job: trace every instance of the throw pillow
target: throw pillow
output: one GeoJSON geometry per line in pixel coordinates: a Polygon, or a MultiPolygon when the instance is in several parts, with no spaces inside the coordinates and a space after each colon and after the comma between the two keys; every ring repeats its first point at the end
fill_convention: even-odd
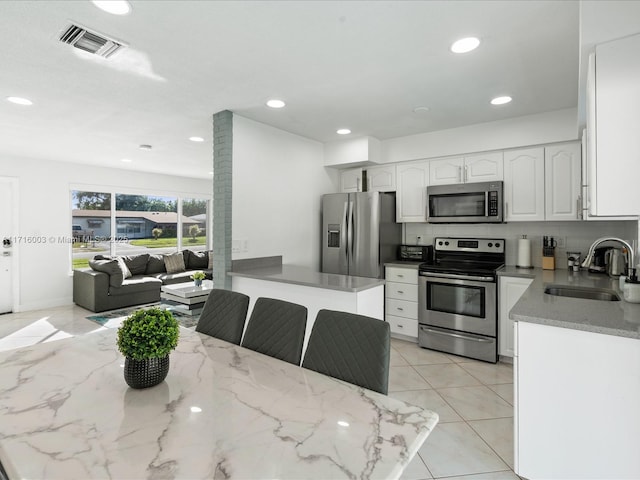
{"type": "Polygon", "coordinates": [[[173,254],[164,254],[164,261],[167,273],[177,273],[186,271],[183,252],[178,252],[173,254]]]}
{"type": "Polygon", "coordinates": [[[145,274],[152,274],[165,273],[166,269],[163,255],[156,254],[149,255],[146,267],[145,274]]]}
{"type": "Polygon", "coordinates": [[[124,276],[119,264],[118,260],[95,259],[89,260],[89,265],[93,270],[105,273],[109,275],[109,282],[110,286],[114,287],[118,287],[122,286],[124,276]]]}
{"type": "Polygon", "coordinates": [[[189,253],[187,264],[188,269],[192,270],[195,269],[206,269],[208,266],[208,252],[196,252],[187,250],[189,253]]]}
{"type": "Polygon", "coordinates": [[[147,264],[149,258],[149,254],[144,253],[144,254],[125,256],[122,257],[132,276],[133,275],[142,275],[146,272],[147,264]]]}
{"type": "Polygon", "coordinates": [[[214,269],[213,268],[213,253],[214,252],[210,251],[208,253],[208,264],[207,268],[210,270],[214,269]]]}
{"type": "Polygon", "coordinates": [[[123,258],[121,257],[116,257],[116,259],[120,268],[122,272],[124,280],[125,279],[130,278],[132,275],[123,258]]]}

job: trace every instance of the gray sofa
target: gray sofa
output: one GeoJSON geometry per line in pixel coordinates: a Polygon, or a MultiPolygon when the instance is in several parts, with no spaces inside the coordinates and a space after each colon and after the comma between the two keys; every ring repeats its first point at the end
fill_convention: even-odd
{"type": "Polygon", "coordinates": [[[210,280],[212,272],[208,267],[210,252],[196,252],[185,250],[178,254],[168,255],[145,254],[117,257],[97,255],[89,263],[91,268],[79,269],[74,270],[73,281],[73,302],[80,306],[94,312],[100,312],[130,306],[158,302],[162,285],[172,284],[192,281],[191,276],[195,271],[203,271],[210,280]]]}

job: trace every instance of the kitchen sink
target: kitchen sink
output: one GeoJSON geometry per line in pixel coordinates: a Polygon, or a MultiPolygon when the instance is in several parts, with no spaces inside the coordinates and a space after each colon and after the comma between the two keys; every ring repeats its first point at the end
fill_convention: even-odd
{"type": "Polygon", "coordinates": [[[549,285],[544,288],[544,293],[555,296],[569,297],[583,299],[606,301],[620,301],[620,298],[617,293],[612,290],[602,288],[584,287],[561,285],[549,285]]]}

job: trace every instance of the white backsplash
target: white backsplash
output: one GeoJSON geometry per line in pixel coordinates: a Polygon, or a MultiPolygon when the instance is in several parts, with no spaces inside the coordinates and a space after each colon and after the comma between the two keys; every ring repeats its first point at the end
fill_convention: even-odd
{"type": "Polygon", "coordinates": [[[621,238],[633,244],[637,255],[638,221],[579,221],[575,222],[515,222],[502,224],[436,225],[424,223],[406,223],[404,230],[404,243],[409,244],[432,244],[433,238],[438,236],[495,238],[506,239],[506,265],[515,265],[517,256],[517,240],[526,235],[531,241],[531,254],[532,266],[541,267],[542,259],[542,236],[550,236],[559,241],[559,245],[556,249],[556,268],[567,269],[567,252],[581,252],[581,259],[585,256],[593,241],[603,236],[612,236],[621,238]]]}

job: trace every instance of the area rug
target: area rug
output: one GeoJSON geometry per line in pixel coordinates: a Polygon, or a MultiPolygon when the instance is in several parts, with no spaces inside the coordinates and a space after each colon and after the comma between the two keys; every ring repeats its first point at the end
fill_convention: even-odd
{"type": "Polygon", "coordinates": [[[174,310],[168,305],[157,303],[152,304],[140,305],[101,313],[85,317],[87,319],[107,328],[118,328],[125,318],[135,311],[145,308],[156,307],[170,310],[180,325],[187,328],[194,328],[197,324],[200,315],[188,315],[174,310]]]}

